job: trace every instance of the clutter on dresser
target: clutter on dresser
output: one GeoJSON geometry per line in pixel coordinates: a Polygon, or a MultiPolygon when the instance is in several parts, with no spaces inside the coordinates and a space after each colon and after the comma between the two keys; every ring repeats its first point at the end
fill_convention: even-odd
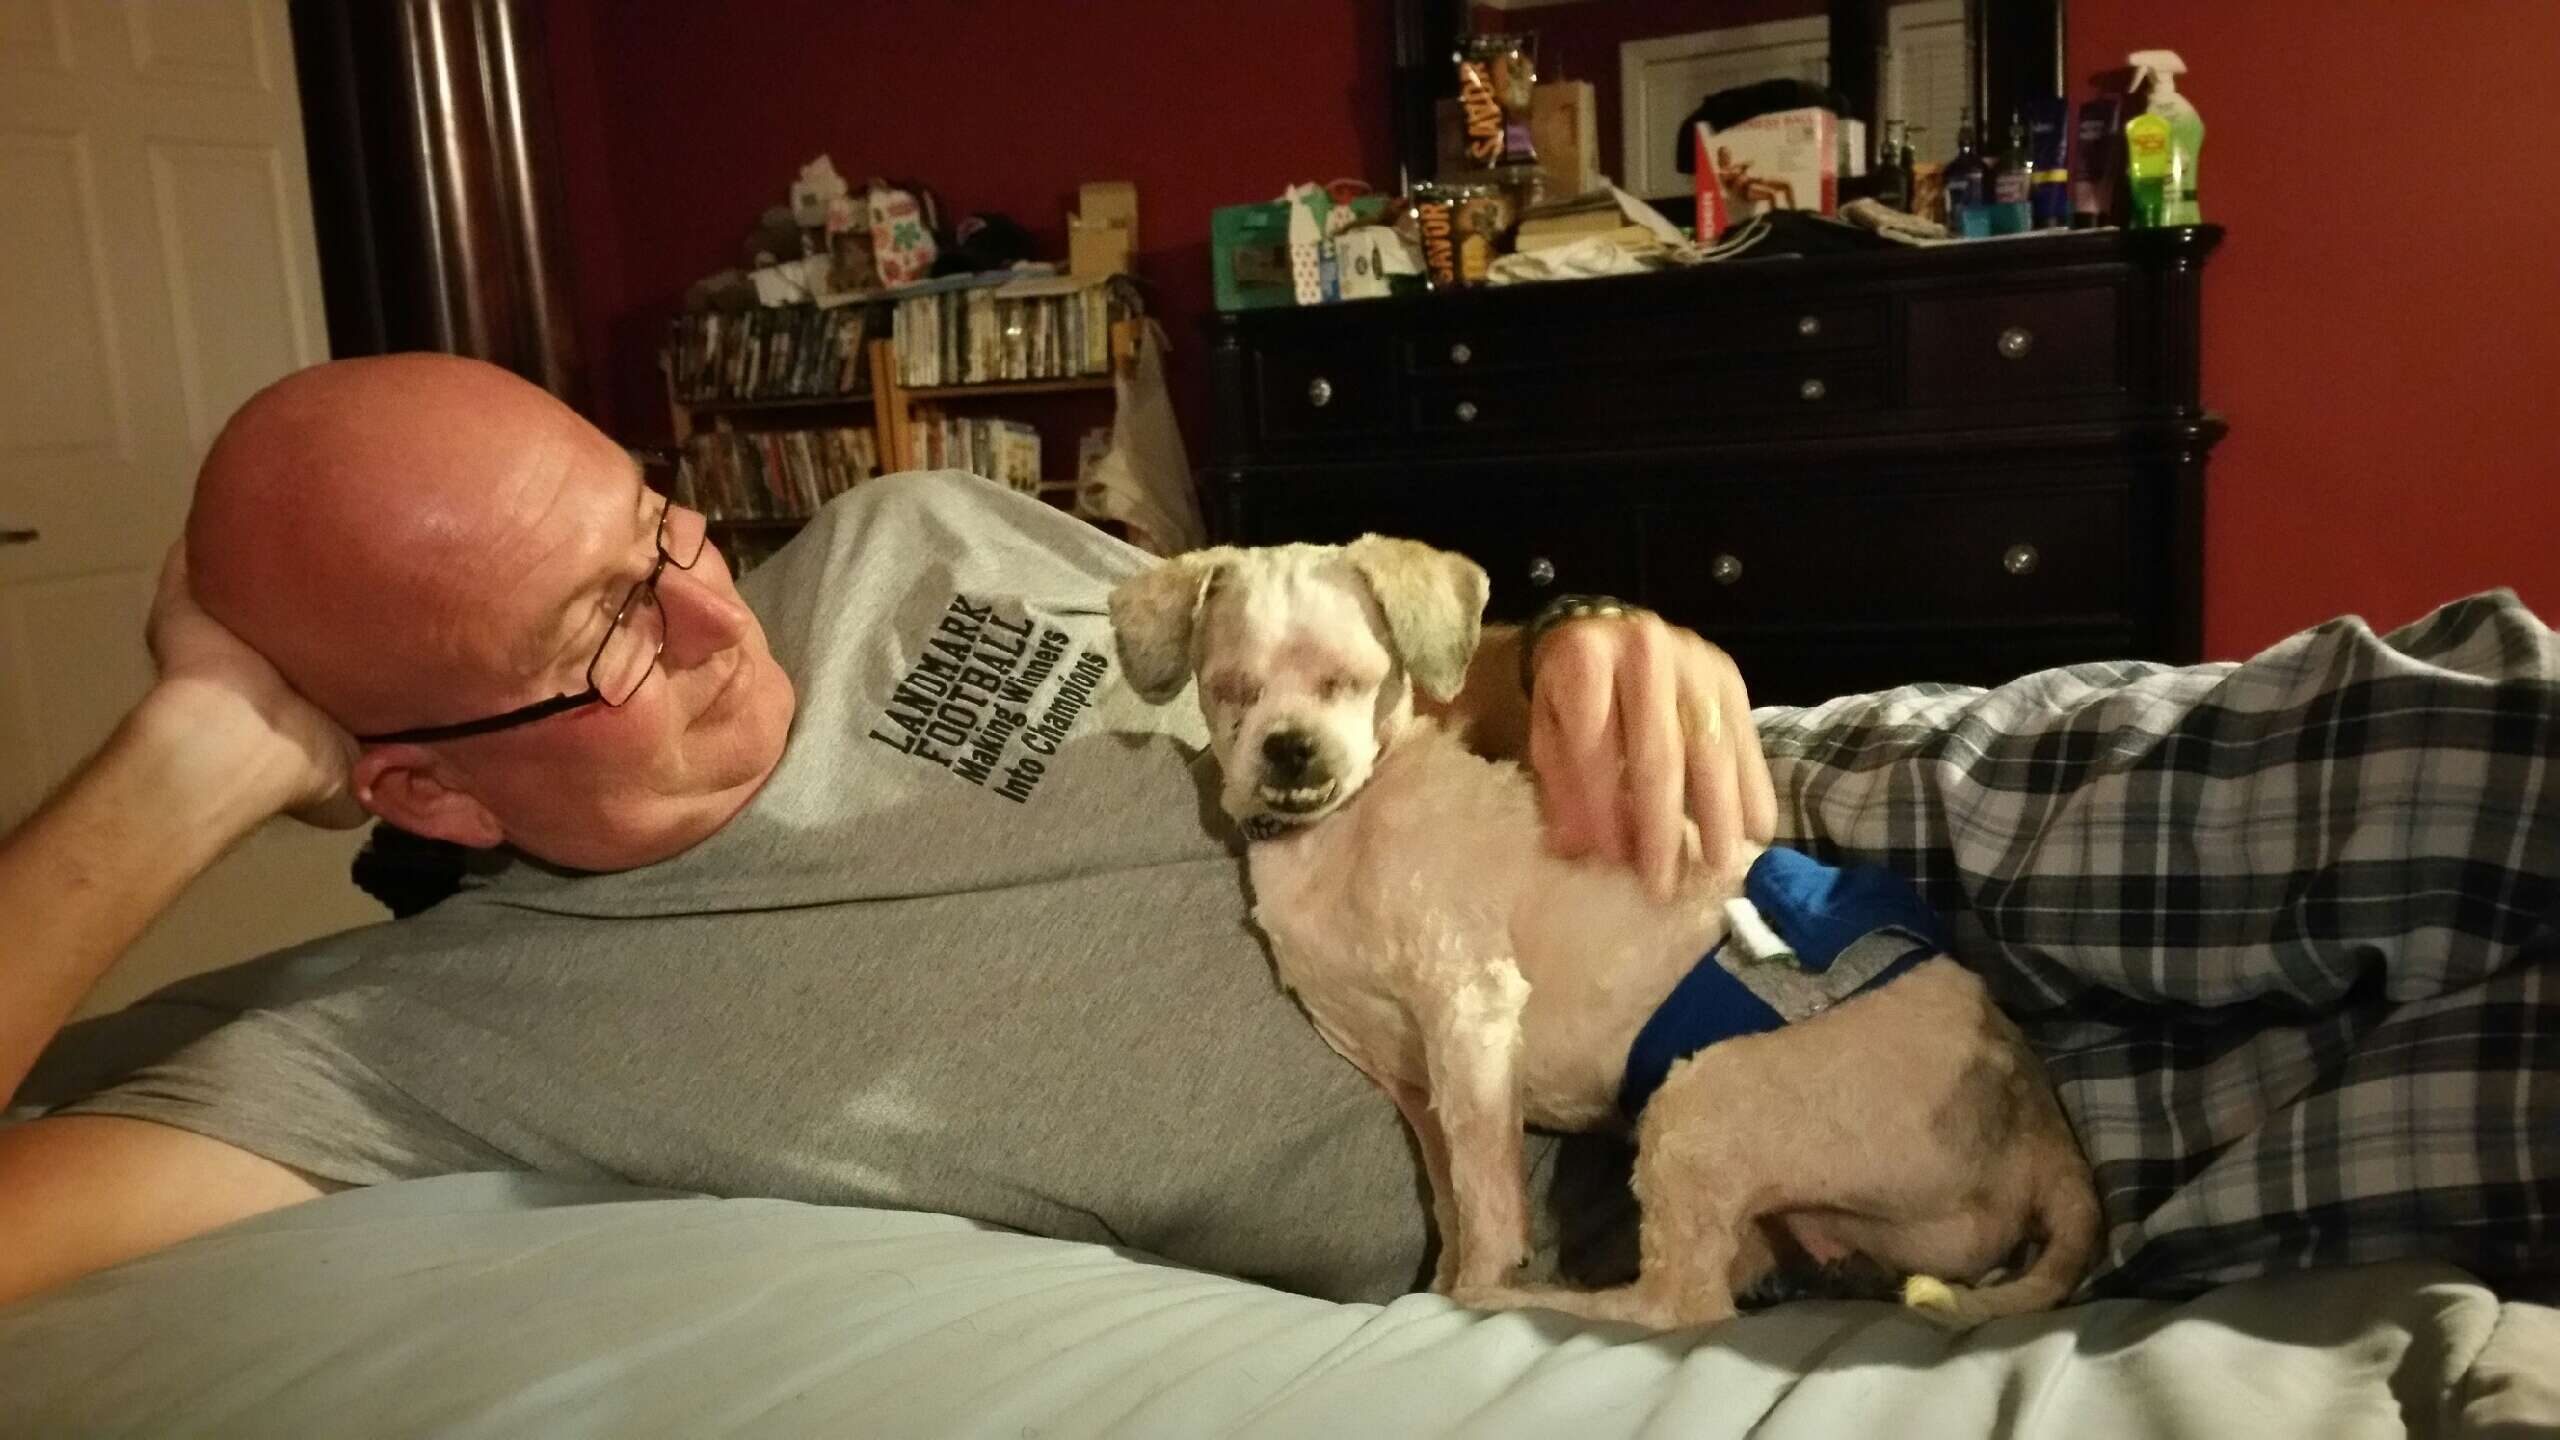
{"type": "Polygon", "coordinates": [[[2005,147],[1991,117],[1965,110],[1953,157],[1947,162],[1937,218],[1960,238],[1990,238],[2021,233],[2116,226],[2153,229],[2202,223],[2197,175],[2205,128],[2201,114],[2177,84],[2189,67],[2174,50],[2146,50],[2130,53],[2122,67],[2097,76],[2097,93],[2073,109],[2064,95],[2030,96],[2007,121],[2005,147]]]}
{"type": "Polygon", "coordinates": [[[1292,184],[1275,200],[1218,207],[1211,216],[1211,251],[1214,300],[1220,310],[1243,310],[1353,298],[1376,298],[1418,278],[1421,263],[1409,240],[1379,232],[1389,203],[1363,182],[1345,179],[1325,184],[1292,184]]]}

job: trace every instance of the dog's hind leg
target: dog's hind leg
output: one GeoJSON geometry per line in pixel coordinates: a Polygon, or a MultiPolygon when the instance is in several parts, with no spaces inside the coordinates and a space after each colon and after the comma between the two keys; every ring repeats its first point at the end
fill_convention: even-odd
{"type": "Polygon", "coordinates": [[[1666,1140],[1655,1125],[1641,1124],[1633,1185],[1641,1209],[1639,1277],[1625,1286],[1589,1291],[1550,1287],[1462,1286],[1454,1295],[1462,1303],[1489,1309],[1548,1308],[1590,1319],[1670,1329],[1712,1324],[1736,1314],[1736,1289],[1755,1283],[1773,1260],[1770,1244],[1753,1223],[1756,1169],[1749,1156],[1723,1141],[1723,1128],[1666,1140]]]}

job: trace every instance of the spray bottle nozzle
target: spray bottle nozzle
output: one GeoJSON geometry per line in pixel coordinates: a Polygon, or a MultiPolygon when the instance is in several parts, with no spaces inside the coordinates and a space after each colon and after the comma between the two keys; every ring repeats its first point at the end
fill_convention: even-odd
{"type": "Polygon", "coordinates": [[[2177,52],[2166,50],[2146,50],[2131,53],[2126,61],[2134,72],[2134,91],[2139,94],[2148,85],[2158,93],[2176,93],[2176,76],[2186,73],[2187,67],[2177,52]]]}

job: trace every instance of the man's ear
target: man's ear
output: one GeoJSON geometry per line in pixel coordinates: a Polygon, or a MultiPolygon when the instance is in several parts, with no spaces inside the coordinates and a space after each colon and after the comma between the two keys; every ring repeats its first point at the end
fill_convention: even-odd
{"type": "Polygon", "coordinates": [[[1481,617],[1490,593],[1487,572],[1467,558],[1413,541],[1366,535],[1344,548],[1345,558],[1364,578],[1378,602],[1399,660],[1426,693],[1444,702],[1453,699],[1462,688],[1480,637],[1481,617]]]}
{"type": "Polygon", "coordinates": [[[1162,705],[1178,694],[1190,676],[1193,628],[1208,585],[1238,553],[1231,547],[1213,547],[1176,556],[1116,585],[1108,600],[1123,672],[1141,698],[1162,705]]]}
{"type": "Polygon", "coordinates": [[[391,744],[367,747],[358,757],[351,774],[351,791],[368,812],[412,833],[480,850],[495,847],[506,838],[497,817],[475,798],[451,783],[448,769],[433,752],[416,745],[391,744]]]}

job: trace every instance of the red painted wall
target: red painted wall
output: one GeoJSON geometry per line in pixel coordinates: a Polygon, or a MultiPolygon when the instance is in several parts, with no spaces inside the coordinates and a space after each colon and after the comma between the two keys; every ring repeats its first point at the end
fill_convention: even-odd
{"type": "Polygon", "coordinates": [[[2175,48],[2193,69],[2181,86],[2205,117],[2201,199],[2205,217],[2230,229],[2206,276],[2205,396],[2233,425],[2208,472],[2206,643],[2215,655],[2241,656],[2295,629],[2341,613],[2361,613],[2379,626],[2402,622],[2447,599],[2494,585],[2511,585],[2546,620],[2560,622],[2560,322],[2560,147],[2549,142],[2545,100],[2560,54],[2560,5],[2544,0],[2326,0],[2319,6],[2198,0],[2069,0],[2070,53],[2081,82],[2136,48],[2175,48]]]}
{"type": "Polygon", "coordinates": [[[617,435],[663,434],[666,419],[652,356],[687,285],[737,260],[744,231],[765,206],[782,203],[801,163],[824,151],[852,182],[876,173],[931,184],[953,215],[999,210],[1032,229],[1045,255],[1064,255],[1064,220],[1082,180],[1133,180],[1140,201],[1140,269],[1172,341],[1175,396],[1195,458],[1205,447],[1205,370],[1199,318],[1210,309],[1209,214],[1216,205],[1273,198],[1292,180],[1393,176],[1388,125],[1389,25],[1384,5],[1343,0],[1280,7],[1139,0],[934,0],[930,3],[844,4],[837,0],[554,0],[543,8],[558,105],[582,339],[600,383],[594,408],[617,435]]]}
{"type": "MultiPolygon", "coordinates": [[[[2206,397],[2234,426],[2213,464],[2208,518],[2207,641],[2215,655],[2242,655],[2296,628],[2348,611],[2387,626],[2472,589],[2509,584],[2548,619],[2560,613],[2560,272],[2560,161],[2538,102],[2560,48],[2560,5],[2546,0],[2329,0],[2321,7],[2200,0],[2070,0],[2073,72],[2084,78],[2139,45],[2177,47],[2196,69],[2187,87],[2207,118],[2203,206],[2232,232],[2207,273],[2206,397]]],[[[929,180],[956,210],[1003,209],[1058,247],[1077,181],[1120,177],[1139,184],[1144,270],[1175,341],[1175,394],[1195,456],[1206,444],[1198,317],[1208,309],[1207,221],[1214,205],[1271,196],[1288,179],[1392,176],[1386,121],[1387,20],[1380,0],[1305,0],[1279,7],[1136,0],[974,0],[858,7],[812,0],[554,0],[546,6],[582,337],[599,384],[596,410],[621,435],[656,433],[664,423],[651,356],[684,286],[733,260],[745,224],[821,149],[850,177],[879,172],[929,180]]]]}

